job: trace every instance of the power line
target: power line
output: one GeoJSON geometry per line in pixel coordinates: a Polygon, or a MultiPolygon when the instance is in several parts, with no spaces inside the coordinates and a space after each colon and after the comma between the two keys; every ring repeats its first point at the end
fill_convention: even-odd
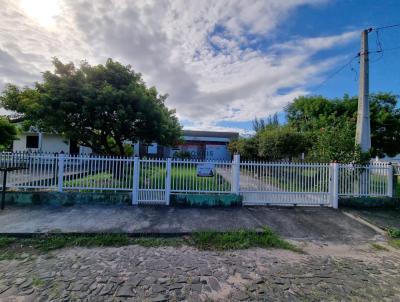
{"type": "Polygon", "coordinates": [[[396,24],[385,26],[380,27],[372,28],[372,30],[378,30],[391,28],[396,27],[400,27],[400,23],[398,24],[396,24]]]}
{"type": "Polygon", "coordinates": [[[360,56],[359,55],[358,53],[357,55],[353,57],[346,63],[340,67],[332,73],[322,82],[315,87],[314,86],[314,90],[318,90],[320,88],[327,82],[339,73],[348,66],[351,65],[352,61],[360,56]]]}
{"type": "MultiPolygon", "coordinates": [[[[400,46],[391,48],[384,49],[381,40],[379,33],[379,30],[397,27],[400,27],[400,23],[396,24],[385,26],[373,28],[369,28],[367,32],[375,31],[376,33],[376,45],[378,49],[374,51],[368,51],[368,54],[376,53],[381,55],[378,58],[370,62],[376,62],[382,59],[383,57],[383,53],[386,52],[398,50],[400,49],[400,46]]],[[[354,59],[360,57],[361,53],[358,53],[357,55],[351,58],[348,62],[341,66],[331,74],[322,82],[315,87],[314,86],[314,90],[318,90],[319,89],[326,83],[343,70],[347,67],[350,66],[351,71],[355,72],[355,78],[357,78],[357,72],[353,67],[352,63],[354,59]]]]}
{"type": "Polygon", "coordinates": [[[400,46],[396,47],[384,49],[371,51],[368,52],[369,54],[374,53],[382,53],[390,51],[399,50],[400,48],[400,46]]]}

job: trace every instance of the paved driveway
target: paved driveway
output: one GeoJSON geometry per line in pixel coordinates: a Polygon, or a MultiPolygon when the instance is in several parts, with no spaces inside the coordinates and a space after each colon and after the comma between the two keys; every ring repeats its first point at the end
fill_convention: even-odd
{"type": "Polygon", "coordinates": [[[342,242],[365,241],[371,240],[377,235],[374,230],[344,215],[341,211],[329,208],[309,207],[286,208],[270,207],[206,208],[145,207],[92,205],[83,205],[70,207],[54,206],[6,207],[5,211],[0,211],[0,233],[17,233],[60,232],[66,233],[73,232],[86,232],[90,233],[103,232],[144,233],[179,234],[208,229],[222,231],[241,229],[247,229],[262,230],[263,227],[268,226],[285,238],[315,240],[328,240],[334,242],[342,242]]]}

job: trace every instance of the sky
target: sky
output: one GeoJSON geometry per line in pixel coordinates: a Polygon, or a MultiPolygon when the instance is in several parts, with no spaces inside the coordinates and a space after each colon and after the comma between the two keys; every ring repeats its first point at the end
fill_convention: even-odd
{"type": "MultiPolygon", "coordinates": [[[[107,58],[113,58],[141,73],[148,86],[155,86],[161,94],[168,93],[167,106],[176,109],[177,115],[184,128],[204,130],[238,131],[244,135],[252,132],[251,122],[255,117],[263,118],[275,113],[284,121],[284,107],[300,95],[321,95],[333,98],[346,94],[357,95],[359,67],[357,56],[360,46],[360,34],[363,29],[400,23],[400,0],[261,0],[142,0],[138,1],[122,0],[98,0],[94,1],[78,0],[0,0],[0,91],[7,82],[23,86],[30,86],[41,79],[41,72],[52,69],[51,58],[56,57],[65,62],[73,61],[77,66],[83,59],[92,64],[104,64],[107,58]]],[[[400,95],[400,26],[371,32],[369,36],[370,51],[381,49],[385,52],[371,54],[370,75],[370,92],[387,91],[400,95]]]]}

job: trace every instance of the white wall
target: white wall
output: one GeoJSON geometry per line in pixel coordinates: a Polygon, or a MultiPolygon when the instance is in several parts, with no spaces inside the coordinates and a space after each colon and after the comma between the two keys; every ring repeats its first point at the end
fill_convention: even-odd
{"type": "Polygon", "coordinates": [[[42,138],[39,141],[39,148],[32,148],[26,149],[26,136],[37,135],[33,133],[23,133],[18,135],[18,139],[13,141],[13,151],[16,152],[26,151],[37,152],[49,152],[53,153],[58,152],[58,153],[62,151],[65,153],[69,153],[69,140],[62,137],[62,136],[54,134],[42,134],[42,138]]]}
{"type": "Polygon", "coordinates": [[[70,148],[69,145],[69,139],[63,138],[62,136],[54,134],[43,134],[42,137],[41,152],[59,153],[62,151],[65,153],[69,153],[70,148]]]}
{"type": "Polygon", "coordinates": [[[23,151],[27,151],[26,146],[26,135],[24,134],[19,134],[17,137],[17,139],[13,141],[13,152],[23,151]]]}

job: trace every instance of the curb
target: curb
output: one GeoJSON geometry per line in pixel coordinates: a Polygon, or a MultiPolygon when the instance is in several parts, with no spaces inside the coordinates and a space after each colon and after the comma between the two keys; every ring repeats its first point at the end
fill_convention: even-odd
{"type": "Polygon", "coordinates": [[[342,213],[350,218],[355,220],[364,225],[367,226],[372,229],[379,234],[385,236],[387,235],[386,230],[385,230],[378,226],[361,217],[361,216],[356,215],[342,210],[342,213]]]}
{"type": "MultiPolygon", "coordinates": [[[[6,237],[25,238],[43,237],[50,236],[88,236],[90,237],[100,235],[125,235],[131,238],[174,238],[179,237],[190,236],[198,231],[194,231],[192,232],[185,232],[163,233],[145,233],[135,232],[131,233],[123,232],[89,232],[91,233],[85,232],[54,232],[32,233],[0,233],[0,236],[6,237]]],[[[265,232],[261,231],[253,230],[256,234],[262,234],[265,232]]],[[[228,231],[214,231],[217,233],[224,233],[228,231]]]]}

